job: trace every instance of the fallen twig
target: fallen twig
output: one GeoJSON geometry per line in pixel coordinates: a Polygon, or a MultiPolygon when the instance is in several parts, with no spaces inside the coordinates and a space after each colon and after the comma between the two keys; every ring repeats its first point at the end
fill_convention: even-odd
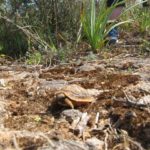
{"type": "Polygon", "coordinates": [[[41,133],[41,136],[45,138],[48,142],[52,148],[55,148],[55,146],[51,140],[50,140],[48,136],[47,136],[43,133],[41,133]]]}
{"type": "Polygon", "coordinates": [[[18,143],[17,142],[15,134],[13,136],[13,142],[16,150],[21,150],[19,147],[18,143]]]}
{"type": "Polygon", "coordinates": [[[127,100],[127,103],[132,106],[145,107],[147,107],[147,104],[142,103],[144,104],[141,103],[138,103],[138,101],[136,102],[132,101],[126,93],[124,90],[123,92],[127,100]]]}
{"type": "Polygon", "coordinates": [[[105,132],[105,136],[104,143],[105,150],[108,150],[108,135],[107,130],[103,131],[105,132]]]}
{"type": "Polygon", "coordinates": [[[100,116],[99,111],[96,115],[94,127],[95,130],[98,126],[99,116],[100,116]]]}
{"type": "Polygon", "coordinates": [[[82,135],[87,125],[89,118],[90,118],[88,114],[86,113],[88,112],[84,113],[83,114],[80,121],[76,127],[75,129],[78,133],[80,137],[82,135]]]}

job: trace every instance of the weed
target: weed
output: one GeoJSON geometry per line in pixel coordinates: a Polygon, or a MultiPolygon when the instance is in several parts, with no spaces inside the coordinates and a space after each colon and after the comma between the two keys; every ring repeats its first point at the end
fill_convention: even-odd
{"type": "Polygon", "coordinates": [[[130,20],[121,22],[114,24],[115,23],[110,23],[108,24],[110,14],[111,14],[114,9],[119,3],[108,8],[106,8],[106,2],[105,0],[101,0],[99,5],[96,10],[95,1],[96,0],[89,0],[91,1],[90,6],[91,7],[87,9],[85,8],[84,7],[83,12],[81,15],[81,21],[83,25],[84,32],[91,46],[91,47],[94,51],[98,51],[104,46],[106,39],[106,37],[110,30],[115,27],[124,23],[129,22],[129,21],[130,20]]]}
{"type": "Polygon", "coordinates": [[[42,118],[39,116],[35,116],[34,121],[38,123],[42,121],[42,118]]]}
{"type": "Polygon", "coordinates": [[[67,43],[69,44],[66,44],[66,46],[59,48],[57,52],[58,61],[62,63],[68,62],[69,59],[73,53],[74,49],[71,45],[71,43],[67,43]]]}
{"type": "Polygon", "coordinates": [[[140,9],[137,13],[137,18],[136,19],[139,25],[139,31],[143,33],[145,32],[149,32],[150,34],[150,14],[148,10],[146,9],[141,9],[143,10],[140,9]]]}
{"type": "Polygon", "coordinates": [[[31,53],[27,53],[27,57],[28,57],[26,61],[27,64],[32,65],[37,65],[41,63],[42,59],[42,55],[37,51],[38,52],[31,53]]]}
{"type": "Polygon", "coordinates": [[[139,32],[149,34],[150,32],[149,33],[150,29],[150,14],[148,8],[144,8],[138,7],[136,6],[139,6],[146,1],[143,1],[139,3],[133,5],[133,4],[129,7],[128,7],[121,17],[121,20],[125,20],[130,18],[131,19],[133,20],[133,24],[124,24],[124,26],[122,26],[126,29],[125,30],[133,31],[133,29],[137,29],[136,30],[138,29],[139,32]]]}

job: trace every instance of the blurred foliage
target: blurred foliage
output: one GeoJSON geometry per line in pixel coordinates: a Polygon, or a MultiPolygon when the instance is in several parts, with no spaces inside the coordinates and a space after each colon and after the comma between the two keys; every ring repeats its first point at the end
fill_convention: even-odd
{"type": "Polygon", "coordinates": [[[143,32],[148,33],[150,33],[150,13],[148,9],[142,9],[141,11],[141,9],[137,11],[136,21],[138,22],[139,27],[139,31],[143,33],[143,32]]]}
{"type": "Polygon", "coordinates": [[[26,63],[30,65],[36,65],[40,64],[42,60],[42,56],[41,53],[40,53],[37,51],[36,51],[32,53],[26,53],[27,59],[26,58],[26,63]]]}
{"type": "MultiPolygon", "coordinates": [[[[101,48],[104,44],[106,35],[111,27],[106,25],[108,18],[110,12],[105,13],[105,7],[101,8],[101,12],[95,7],[96,10],[93,9],[93,12],[95,11],[98,17],[94,22],[94,18],[88,18],[84,20],[85,16],[92,12],[90,8],[90,0],[34,0],[0,0],[0,53],[15,57],[27,56],[26,53],[32,55],[36,55],[35,59],[41,56],[37,56],[37,52],[43,57],[41,62],[47,59],[50,63],[53,57],[60,59],[60,62],[66,60],[71,51],[77,42],[80,42],[81,37],[86,37],[87,39],[81,39],[84,40],[88,40],[89,44],[94,45],[92,46],[95,50],[100,45],[101,48]],[[87,36],[82,36],[84,32],[85,34],[85,29],[88,25],[89,21],[93,21],[93,26],[89,32],[93,31],[94,35],[91,39],[87,36]],[[84,16],[81,22],[81,18],[83,11],[83,3],[86,8],[84,16]],[[95,30],[94,24],[97,26],[95,30]],[[84,31],[81,29],[84,28],[84,31]]],[[[131,18],[133,18],[140,28],[139,31],[144,32],[144,31],[148,32],[149,28],[149,15],[147,10],[142,13],[140,13],[141,10],[139,8],[138,12],[132,14],[130,10],[131,18]]],[[[128,14],[122,21],[130,19],[128,14]]],[[[33,61],[28,61],[31,63],[33,61]]],[[[30,59],[32,60],[32,56],[30,59]]]]}
{"type": "Polygon", "coordinates": [[[77,33],[80,23],[80,10],[81,2],[72,0],[64,0],[66,1],[60,0],[31,0],[33,1],[25,0],[11,0],[6,2],[1,0],[0,3],[0,12],[1,16],[4,16],[12,20],[16,24],[23,28],[27,28],[29,32],[32,31],[32,35],[34,34],[39,36],[39,37],[43,42],[42,46],[39,41],[33,40],[31,36],[29,37],[24,34],[22,30],[18,29],[12,24],[3,19],[0,20],[0,42],[1,52],[7,53],[9,55],[13,56],[17,56],[24,55],[25,51],[30,51],[30,47],[34,47],[40,51],[52,51],[51,47],[54,47],[58,49],[66,42],[63,41],[72,41],[70,42],[76,41],[77,33]],[[43,45],[46,43],[51,46],[48,47],[43,45]]]}
{"type": "Polygon", "coordinates": [[[18,56],[25,55],[26,51],[28,48],[28,43],[26,38],[23,33],[18,30],[15,26],[11,26],[13,25],[7,23],[2,20],[0,20],[0,53],[6,54],[17,58],[18,56]]]}
{"type": "Polygon", "coordinates": [[[128,31],[132,31],[132,33],[135,29],[138,32],[143,33],[150,34],[150,18],[149,20],[150,16],[149,8],[148,6],[146,7],[141,7],[141,4],[143,3],[138,3],[136,7],[132,7],[132,9],[131,9],[122,15],[121,20],[131,19],[135,21],[131,24],[125,24],[123,25],[124,29],[128,31]]]}

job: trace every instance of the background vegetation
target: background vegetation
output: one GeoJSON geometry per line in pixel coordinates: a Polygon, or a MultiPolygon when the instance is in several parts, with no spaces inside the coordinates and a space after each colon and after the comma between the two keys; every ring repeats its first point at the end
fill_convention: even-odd
{"type": "MultiPolygon", "coordinates": [[[[91,45],[91,49],[95,51],[95,48],[98,52],[104,45],[107,33],[111,27],[110,25],[108,29],[107,23],[109,15],[112,9],[104,9],[104,4],[100,5],[92,0],[83,1],[81,0],[31,0],[33,1],[25,0],[0,0],[0,13],[1,17],[0,22],[0,53],[16,58],[25,57],[30,64],[34,63],[41,63],[43,59],[48,61],[50,63],[52,59],[56,59],[60,61],[63,61],[67,59],[68,55],[73,52],[78,44],[83,41],[91,45]],[[33,61],[29,59],[37,58],[38,61],[33,61]],[[90,24],[92,20],[92,25],[90,24]]],[[[124,25],[124,28],[132,28],[136,24],[139,32],[149,34],[150,26],[150,21],[149,19],[150,15],[146,9],[143,12],[143,9],[137,8],[138,9],[133,9],[128,14],[123,16],[121,22],[129,19],[133,19],[135,23],[128,25],[124,25]]]]}

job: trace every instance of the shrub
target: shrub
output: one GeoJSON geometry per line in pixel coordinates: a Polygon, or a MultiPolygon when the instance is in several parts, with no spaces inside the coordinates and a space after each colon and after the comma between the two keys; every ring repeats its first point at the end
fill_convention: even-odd
{"type": "Polygon", "coordinates": [[[21,53],[25,54],[24,53],[25,51],[30,50],[31,47],[36,46],[36,50],[38,47],[42,47],[42,50],[49,51],[53,51],[52,53],[56,50],[57,46],[59,48],[60,44],[63,40],[58,37],[63,37],[66,41],[68,40],[72,42],[75,41],[78,28],[80,11],[80,2],[72,0],[63,0],[59,1],[55,0],[56,1],[49,0],[45,1],[41,0],[35,1],[33,0],[32,3],[28,2],[24,3],[26,2],[23,0],[17,0],[15,1],[8,1],[11,3],[7,4],[3,2],[2,2],[4,7],[0,8],[1,14],[4,18],[4,16],[11,20],[11,24],[10,22],[8,23],[5,19],[5,23],[4,27],[3,25],[4,19],[1,20],[0,24],[1,28],[1,32],[4,32],[0,35],[0,39],[4,39],[1,42],[2,45],[7,45],[3,43],[7,43],[9,40],[11,44],[12,43],[7,49],[3,46],[4,51],[9,54],[12,54],[8,52],[13,50],[13,55],[16,52],[18,56],[21,53]],[[9,27],[8,29],[5,25],[9,23],[9,27]],[[7,36],[5,31],[10,32],[7,36]],[[17,25],[14,31],[14,24],[17,25]],[[31,32],[30,36],[25,33],[27,33],[31,32]],[[64,35],[69,35],[65,38],[64,35]],[[10,37],[14,37],[11,40],[10,37]],[[23,32],[26,30],[27,32],[23,32]],[[3,36],[1,35],[5,35],[5,37],[3,36]],[[23,45],[23,47],[21,46],[19,45],[23,45]],[[14,51],[15,48],[16,51],[14,51]],[[19,34],[18,36],[16,35],[19,34]],[[57,36],[60,35],[62,36],[57,36]],[[26,43],[27,40],[27,45],[26,43]]]}
{"type": "Polygon", "coordinates": [[[87,9],[87,7],[83,9],[83,12],[81,16],[81,22],[82,22],[85,35],[87,38],[90,44],[92,49],[95,51],[99,51],[104,45],[106,38],[107,35],[110,30],[115,27],[122,24],[131,21],[129,20],[125,21],[114,24],[115,23],[110,23],[108,26],[109,17],[113,10],[119,3],[108,8],[106,8],[106,2],[105,0],[101,0],[99,5],[96,10],[95,0],[90,0],[90,8],[87,9]]]}
{"type": "Polygon", "coordinates": [[[13,57],[19,57],[25,55],[26,52],[28,48],[28,43],[27,39],[24,34],[20,31],[14,26],[6,22],[3,21],[5,20],[1,20],[0,23],[0,44],[1,48],[0,53],[3,53],[13,57]]]}

